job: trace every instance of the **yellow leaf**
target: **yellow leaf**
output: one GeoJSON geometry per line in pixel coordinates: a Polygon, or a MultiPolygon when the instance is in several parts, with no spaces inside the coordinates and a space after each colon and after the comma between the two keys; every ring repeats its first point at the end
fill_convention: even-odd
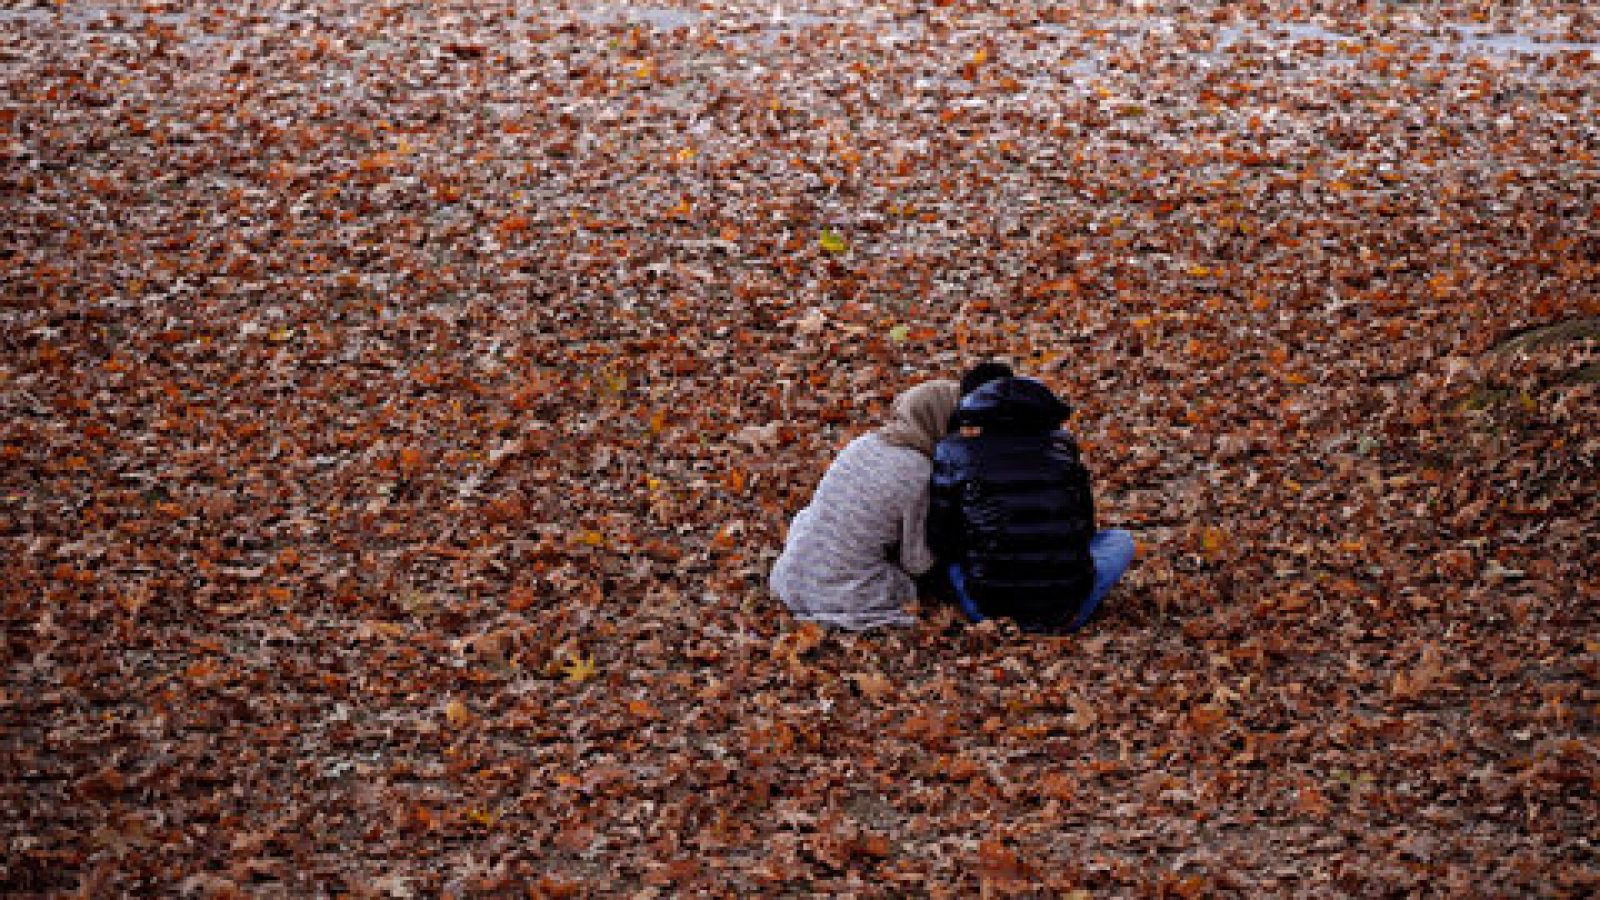
{"type": "Polygon", "coordinates": [[[898,345],[903,343],[908,339],[910,332],[909,326],[903,324],[899,324],[890,329],[888,337],[891,343],[898,345]]]}
{"type": "Polygon", "coordinates": [[[1201,545],[1206,554],[1213,555],[1222,550],[1226,543],[1226,537],[1222,530],[1213,526],[1207,526],[1203,531],[1201,537],[1201,545]]]}
{"type": "Polygon", "coordinates": [[[586,657],[570,657],[561,669],[569,682],[580,683],[596,676],[598,672],[592,654],[586,657]]]}
{"type": "Polygon", "coordinates": [[[448,724],[455,728],[463,727],[471,721],[471,712],[461,700],[453,700],[445,707],[445,714],[448,724]]]}
{"type": "Polygon", "coordinates": [[[465,814],[465,818],[469,821],[485,827],[492,827],[496,822],[498,817],[492,813],[481,809],[474,808],[470,810],[465,814]]]}
{"type": "Polygon", "coordinates": [[[291,340],[294,336],[294,330],[291,328],[281,328],[269,333],[268,337],[271,342],[278,343],[283,343],[291,340]]]}
{"type": "Polygon", "coordinates": [[[849,246],[845,239],[837,232],[829,227],[820,232],[819,244],[823,250],[829,253],[838,254],[847,251],[849,246]]]}
{"type": "Polygon", "coordinates": [[[599,531],[593,530],[585,530],[578,533],[575,538],[577,542],[594,547],[602,546],[605,542],[605,538],[599,531]]]}

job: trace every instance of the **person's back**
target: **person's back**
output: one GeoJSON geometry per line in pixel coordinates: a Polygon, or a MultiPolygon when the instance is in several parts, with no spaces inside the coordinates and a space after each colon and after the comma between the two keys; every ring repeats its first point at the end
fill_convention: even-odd
{"type": "Polygon", "coordinates": [[[921,528],[929,476],[929,460],[908,447],[887,444],[877,433],[868,433],[848,444],[829,468],[808,505],[794,517],[783,552],[772,569],[770,587],[798,617],[855,629],[889,625],[907,625],[915,621],[900,608],[916,596],[911,574],[901,568],[890,547],[911,552],[910,564],[919,574],[934,562],[921,539],[906,540],[910,528],[921,528]]]}
{"type": "Polygon", "coordinates": [[[1090,545],[1095,536],[1095,514],[1088,475],[1071,436],[1059,428],[1071,409],[1037,380],[1012,377],[988,382],[963,399],[954,417],[952,433],[941,441],[935,451],[928,532],[930,549],[946,563],[952,563],[951,578],[971,617],[1007,616],[1028,627],[1055,627],[1080,624],[1079,611],[1096,587],[1096,568],[1090,545]]]}
{"type": "Polygon", "coordinates": [[[830,465],[807,506],[794,516],[783,550],[769,574],[771,591],[799,618],[852,629],[911,624],[915,621],[902,607],[916,596],[915,576],[923,575],[936,561],[926,545],[925,530],[933,448],[944,432],[958,399],[958,384],[940,379],[918,385],[896,397],[887,424],[850,442],[830,465]]]}

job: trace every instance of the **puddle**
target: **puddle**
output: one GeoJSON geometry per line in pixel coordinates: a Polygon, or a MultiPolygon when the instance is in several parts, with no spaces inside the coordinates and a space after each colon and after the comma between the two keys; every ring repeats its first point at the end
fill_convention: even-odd
{"type": "MultiPolygon", "coordinates": [[[[752,40],[764,47],[775,46],[782,37],[806,30],[839,24],[884,25],[871,19],[856,19],[798,11],[786,11],[780,5],[767,14],[737,18],[717,18],[705,12],[665,7],[639,6],[604,6],[579,12],[579,20],[592,25],[637,25],[664,32],[693,28],[702,24],[712,24],[733,33],[725,36],[733,45],[747,45],[752,40]]],[[[910,33],[901,34],[887,28],[879,40],[893,42],[909,39],[910,33]]]]}
{"type": "Polygon", "coordinates": [[[681,28],[691,28],[704,19],[704,14],[697,11],[663,7],[608,6],[579,12],[579,18],[586,23],[596,25],[623,24],[638,24],[662,31],[672,31],[681,28]]]}
{"type": "Polygon", "coordinates": [[[1222,53],[1243,40],[1261,45],[1270,50],[1291,48],[1302,42],[1319,42],[1333,44],[1360,40],[1355,36],[1334,31],[1317,25],[1302,23],[1263,23],[1247,26],[1232,26],[1220,29],[1215,45],[1215,53],[1222,53]]]}
{"type": "MultiPolygon", "coordinates": [[[[1318,24],[1286,22],[1256,22],[1241,26],[1227,26],[1218,30],[1212,54],[1222,54],[1240,43],[1247,43],[1270,52],[1293,51],[1300,43],[1313,42],[1340,48],[1358,48],[1371,43],[1391,43],[1406,49],[1426,48],[1433,56],[1471,54],[1501,56],[1531,55],[1538,56],[1577,52],[1600,53],[1600,42],[1579,42],[1543,39],[1525,34],[1496,33],[1461,25],[1448,25],[1452,37],[1440,38],[1414,34],[1402,34],[1374,37],[1336,31],[1318,24]]],[[[1351,61],[1358,54],[1346,51],[1321,54],[1323,59],[1334,62],[1351,61]]],[[[1141,33],[1125,41],[1131,46],[1138,46],[1154,30],[1148,27],[1141,33]]]]}
{"type": "MultiPolygon", "coordinates": [[[[612,5],[581,11],[578,15],[581,20],[593,24],[628,23],[646,25],[655,29],[667,31],[693,26],[709,18],[706,12],[666,7],[612,5]]],[[[742,24],[780,28],[802,28],[817,27],[857,20],[802,11],[788,11],[777,5],[770,13],[749,18],[742,24]]]]}
{"type": "MultiPolygon", "coordinates": [[[[1345,33],[1315,23],[1258,21],[1214,28],[1211,49],[1194,55],[1208,61],[1223,61],[1229,53],[1259,52],[1288,57],[1303,43],[1313,42],[1325,45],[1314,57],[1329,65],[1349,64],[1371,43],[1392,43],[1404,50],[1424,49],[1434,57],[1476,55],[1508,58],[1576,53],[1600,54],[1600,43],[1557,40],[1526,34],[1493,32],[1475,25],[1447,24],[1443,33],[1406,32],[1380,36],[1345,33]]],[[[881,46],[892,48],[921,39],[925,26],[916,18],[886,19],[863,15],[828,15],[773,6],[769,12],[730,17],[713,10],[625,4],[604,4],[575,12],[579,21],[592,25],[632,24],[663,32],[709,26],[728,31],[735,42],[772,46],[786,35],[836,25],[852,25],[868,31],[881,46]]],[[[1070,67],[1074,74],[1087,75],[1102,71],[1111,55],[1123,50],[1141,51],[1152,45],[1176,42],[1193,23],[1167,16],[1119,18],[1074,25],[1038,23],[1030,30],[1052,41],[1074,45],[1081,50],[1070,67]]],[[[122,11],[115,16],[94,4],[40,5],[0,8],[0,22],[25,27],[52,23],[129,33],[149,23],[182,27],[206,15],[189,11],[122,11]]],[[[350,22],[326,22],[314,12],[278,9],[265,13],[268,20],[279,24],[344,25],[350,22]]]]}
{"type": "Polygon", "coordinates": [[[1448,25],[1449,30],[1455,35],[1455,39],[1429,42],[1431,47],[1437,52],[1459,49],[1471,52],[1485,52],[1496,55],[1512,55],[1529,54],[1539,56],[1563,53],[1581,52],[1600,53],[1600,42],[1576,42],[1560,40],[1546,40],[1519,34],[1495,33],[1460,25],[1448,25]]]}

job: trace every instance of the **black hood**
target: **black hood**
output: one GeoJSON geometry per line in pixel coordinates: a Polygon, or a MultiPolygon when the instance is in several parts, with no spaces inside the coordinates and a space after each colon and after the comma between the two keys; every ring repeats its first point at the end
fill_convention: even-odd
{"type": "Polygon", "coordinates": [[[1010,377],[990,381],[963,398],[953,418],[954,426],[978,426],[988,430],[1008,432],[1048,432],[1057,429],[1071,413],[1071,406],[1055,396],[1042,382],[1026,377],[1010,377]]]}

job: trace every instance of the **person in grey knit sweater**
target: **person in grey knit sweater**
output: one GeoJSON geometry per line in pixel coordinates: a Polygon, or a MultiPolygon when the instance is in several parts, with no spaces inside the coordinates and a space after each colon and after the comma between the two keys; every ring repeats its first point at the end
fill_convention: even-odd
{"type": "Polygon", "coordinates": [[[848,443],[827,470],[809,503],[792,520],[784,549],[771,570],[770,589],[799,618],[853,630],[914,623],[903,607],[917,596],[914,577],[931,570],[935,560],[925,541],[933,449],[943,436],[961,392],[955,381],[939,380],[917,385],[896,398],[887,424],[848,443]]]}

